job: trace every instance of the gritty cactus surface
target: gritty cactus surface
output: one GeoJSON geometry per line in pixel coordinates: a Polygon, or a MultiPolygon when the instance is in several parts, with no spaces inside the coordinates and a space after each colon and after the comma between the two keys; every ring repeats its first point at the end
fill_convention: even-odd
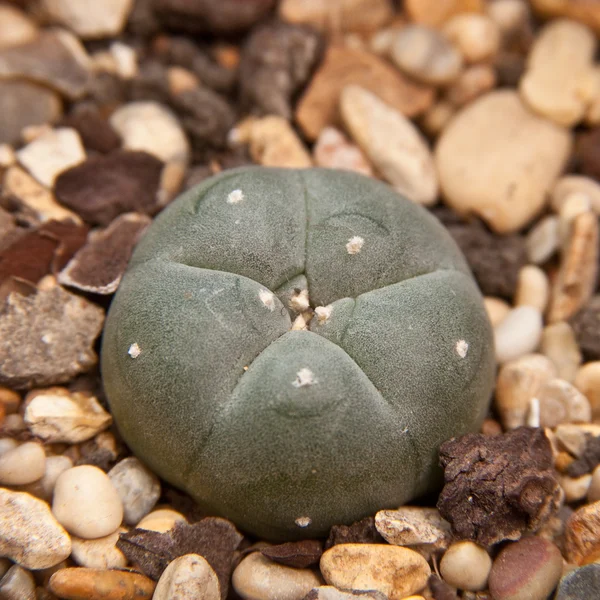
{"type": "Polygon", "coordinates": [[[224,172],[179,197],[157,218],[137,248],[110,309],[103,338],[102,369],[105,388],[116,423],[130,448],[163,478],[190,493],[206,510],[233,520],[243,530],[275,541],[326,535],[332,525],[353,522],[380,509],[397,507],[439,485],[437,447],[453,436],[477,430],[487,411],[494,375],[492,334],[479,292],[461,254],[445,229],[424,209],[400,197],[389,186],[360,175],[324,169],[290,170],[253,167],[224,172]]]}

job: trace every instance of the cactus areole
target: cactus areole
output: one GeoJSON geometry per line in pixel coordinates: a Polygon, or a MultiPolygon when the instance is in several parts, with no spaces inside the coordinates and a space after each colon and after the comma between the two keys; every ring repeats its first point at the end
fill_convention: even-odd
{"type": "Polygon", "coordinates": [[[103,338],[102,371],[106,393],[118,428],[129,447],[161,477],[190,494],[207,511],[230,519],[245,531],[274,541],[324,536],[333,524],[349,524],[381,509],[397,507],[439,485],[438,448],[448,438],[478,429],[487,411],[494,375],[492,334],[480,294],[461,253],[445,229],[426,210],[405,199],[383,183],[353,173],[321,169],[293,170],[253,167],[227,171],[186,192],[159,215],[137,247],[110,309],[103,338]]]}

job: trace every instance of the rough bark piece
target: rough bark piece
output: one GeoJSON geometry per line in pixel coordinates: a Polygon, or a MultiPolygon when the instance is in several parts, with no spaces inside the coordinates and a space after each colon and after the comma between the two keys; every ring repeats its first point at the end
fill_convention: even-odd
{"type": "Polygon", "coordinates": [[[437,505],[443,517],[451,523],[454,532],[460,539],[469,539],[485,546],[505,540],[518,540],[524,532],[537,530],[560,506],[561,489],[554,476],[551,445],[543,430],[522,427],[500,436],[484,436],[480,434],[470,434],[444,442],[440,449],[440,461],[445,471],[445,486],[442,491],[437,505]]]}
{"type": "Polygon", "coordinates": [[[93,344],[102,327],[105,313],[101,308],[56,286],[46,291],[38,291],[35,295],[25,296],[11,293],[0,310],[0,384],[15,388],[26,388],[47,386],[65,382],[96,364],[97,358],[93,344]]]}
{"type": "Polygon", "coordinates": [[[433,103],[434,93],[432,88],[415,83],[406,78],[393,67],[375,55],[359,50],[336,46],[331,46],[327,51],[322,64],[311,81],[310,85],[300,100],[296,112],[296,119],[304,133],[310,140],[315,140],[324,127],[330,125],[339,125],[340,121],[338,106],[339,97],[344,86],[353,84],[358,85],[370,91],[407,117],[413,117],[423,112],[433,103]]]}
{"type": "Polygon", "coordinates": [[[329,536],[325,544],[325,549],[328,549],[337,544],[354,543],[381,544],[385,542],[384,538],[380,534],[376,527],[374,517],[366,517],[348,526],[344,525],[336,525],[331,528],[329,536]]]}
{"type": "Polygon", "coordinates": [[[321,541],[317,540],[303,540],[301,541],[285,543],[273,546],[268,546],[260,549],[262,554],[271,560],[280,564],[296,568],[305,568],[318,563],[323,552],[323,545],[321,541]]]}

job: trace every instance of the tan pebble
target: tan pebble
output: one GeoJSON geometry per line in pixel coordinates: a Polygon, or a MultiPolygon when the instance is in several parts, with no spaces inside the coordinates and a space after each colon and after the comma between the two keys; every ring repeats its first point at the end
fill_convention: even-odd
{"type": "Polygon", "coordinates": [[[442,24],[454,15],[462,13],[475,12],[482,12],[485,4],[484,0],[444,0],[443,2],[439,0],[405,0],[404,7],[412,21],[436,27],[442,24]]]}
{"type": "Polygon", "coordinates": [[[316,166],[327,168],[350,170],[369,176],[373,176],[373,169],[362,151],[355,145],[350,142],[343,133],[332,127],[325,127],[321,132],[313,150],[314,159],[316,166]]]}
{"type": "Polygon", "coordinates": [[[489,589],[494,600],[546,600],[549,596],[561,577],[563,561],[560,551],[556,545],[549,541],[537,536],[523,538],[515,543],[510,543],[502,549],[494,561],[489,579],[489,589]]]}
{"type": "Polygon", "coordinates": [[[493,297],[484,297],[484,305],[489,319],[493,327],[497,325],[507,316],[511,309],[510,305],[504,299],[493,297]]]}
{"type": "Polygon", "coordinates": [[[170,530],[177,522],[188,523],[184,515],[172,509],[163,508],[154,510],[141,519],[139,523],[137,523],[136,528],[139,528],[158,532],[162,533],[170,530]]]}
{"type": "Polygon", "coordinates": [[[15,164],[16,160],[16,155],[14,150],[12,146],[6,143],[2,143],[0,146],[0,169],[5,169],[15,164]]]}
{"type": "Polygon", "coordinates": [[[584,192],[572,192],[566,197],[559,210],[559,221],[558,228],[559,244],[562,251],[567,249],[573,229],[574,220],[581,215],[591,211],[591,202],[589,196],[584,192]]]}
{"type": "Polygon", "coordinates": [[[456,107],[446,100],[440,100],[425,112],[421,119],[421,124],[426,133],[430,136],[434,137],[438,136],[452,118],[456,111],[456,107]]]}
{"type": "Polygon", "coordinates": [[[60,474],[56,482],[52,506],[52,510],[58,521],[71,533],[85,539],[93,539],[103,537],[117,530],[123,519],[123,506],[117,492],[105,472],[97,467],[88,465],[74,467],[60,474]]]}
{"type": "Polygon", "coordinates": [[[597,64],[592,70],[591,74],[592,82],[591,84],[594,88],[591,100],[588,105],[584,119],[585,124],[590,127],[594,127],[600,124],[600,68],[597,64]]]}
{"type": "Polygon", "coordinates": [[[483,422],[480,431],[483,435],[489,436],[493,436],[500,435],[503,433],[502,427],[500,423],[494,419],[486,418],[483,422]]]}
{"type": "Polygon", "coordinates": [[[595,437],[600,436],[600,425],[585,423],[580,424],[561,424],[556,427],[555,431],[555,435],[557,442],[575,457],[581,457],[588,442],[587,440],[590,435],[595,437]]]}
{"type": "Polygon", "coordinates": [[[550,285],[547,275],[542,269],[534,265],[526,265],[520,269],[518,276],[517,288],[515,294],[514,303],[516,306],[527,305],[532,306],[544,313],[549,299],[550,285]]]}
{"type": "Polygon", "coordinates": [[[94,53],[90,57],[90,69],[97,74],[107,73],[116,76],[118,68],[115,57],[109,51],[99,51],[94,53]]]}
{"type": "Polygon", "coordinates": [[[221,596],[219,581],[215,572],[202,556],[195,554],[187,554],[177,558],[170,563],[160,577],[153,596],[153,600],[190,600],[194,598],[205,600],[220,600],[221,596]]]}
{"type": "Polygon", "coordinates": [[[431,153],[425,140],[411,121],[369,91],[357,86],[349,86],[343,90],[340,101],[340,106],[343,119],[353,138],[367,155],[375,167],[394,188],[416,203],[430,205],[436,201],[438,188],[435,169],[431,153]],[[384,138],[386,143],[381,143],[384,138]]]}
{"type": "Polygon", "coordinates": [[[561,451],[556,455],[554,463],[555,468],[558,472],[562,473],[566,473],[569,466],[571,464],[576,460],[569,452],[561,451]]]}
{"type": "Polygon", "coordinates": [[[463,66],[463,60],[460,54],[446,38],[434,29],[419,25],[410,25],[398,31],[391,48],[391,57],[398,68],[408,75],[423,83],[431,85],[446,85],[454,81],[460,73],[463,66]]]}
{"type": "Polygon", "coordinates": [[[451,208],[463,215],[477,214],[497,233],[508,233],[516,231],[528,224],[542,208],[547,198],[547,192],[563,169],[570,155],[572,137],[570,132],[535,115],[525,107],[513,90],[495,90],[479,98],[458,113],[447,126],[438,140],[435,151],[435,159],[443,194],[451,208]],[[500,163],[504,168],[498,169],[500,163]]]}
{"type": "Polygon", "coordinates": [[[275,598],[279,600],[300,600],[314,588],[320,585],[322,581],[318,575],[311,569],[298,569],[278,564],[268,559],[259,552],[254,552],[243,558],[234,571],[231,579],[234,590],[245,600],[271,600],[275,598]]]}
{"type": "Polygon", "coordinates": [[[397,28],[393,27],[389,27],[380,30],[374,33],[369,39],[368,49],[375,54],[379,56],[385,57],[389,56],[393,42],[394,41],[397,28]]]}
{"type": "Polygon", "coordinates": [[[452,544],[444,554],[440,563],[440,571],[443,578],[448,584],[461,590],[474,591],[486,589],[488,577],[492,566],[492,561],[487,551],[479,545],[469,541],[463,541],[452,544]]]}
{"type": "Polygon", "coordinates": [[[592,476],[589,488],[588,487],[587,502],[590,503],[594,503],[600,501],[600,465],[597,465],[592,474],[592,476]]]}
{"type": "Polygon", "coordinates": [[[486,10],[487,14],[496,24],[499,28],[502,34],[506,36],[523,30],[528,23],[530,16],[530,10],[525,0],[495,0],[492,2],[487,3],[486,10]]]}
{"type": "Polygon", "coordinates": [[[257,120],[252,124],[250,144],[250,152],[253,159],[261,165],[271,167],[304,168],[312,166],[312,159],[303,144],[286,119],[276,116],[269,116],[257,120]]]}
{"type": "Polygon", "coordinates": [[[566,322],[563,321],[548,325],[543,330],[540,348],[540,352],[549,358],[553,362],[557,369],[558,377],[572,383],[574,382],[576,374],[582,362],[582,355],[577,342],[573,328],[566,322]]]}
{"type": "Polygon", "coordinates": [[[63,442],[70,443],[79,443],[90,439],[96,434],[110,426],[112,419],[111,415],[103,408],[95,397],[82,393],[72,393],[64,388],[50,388],[32,392],[25,398],[26,406],[24,414],[24,419],[32,433],[46,442],[51,443],[63,442]]]}
{"type": "Polygon", "coordinates": [[[494,339],[497,362],[502,363],[516,359],[524,355],[535,351],[540,342],[542,333],[542,316],[539,310],[531,306],[519,306],[512,309],[508,314],[494,329],[494,339]]]}
{"type": "Polygon", "coordinates": [[[197,88],[201,83],[196,74],[180,66],[172,66],[167,69],[167,78],[170,94],[173,96],[177,96],[184,92],[197,88]]]}
{"type": "Polygon", "coordinates": [[[470,13],[465,13],[451,18],[444,24],[442,31],[446,36],[459,50],[466,61],[472,63],[490,60],[499,52],[501,38],[500,30],[496,22],[486,15],[470,13]]]}
{"type": "Polygon", "coordinates": [[[184,182],[187,170],[187,164],[175,161],[165,164],[161,172],[159,188],[157,195],[157,205],[164,208],[180,191],[184,182]]]}
{"type": "Polygon", "coordinates": [[[551,191],[551,195],[550,206],[555,212],[559,213],[563,204],[573,193],[580,193],[588,197],[592,209],[596,214],[600,214],[600,183],[589,177],[578,175],[566,175],[557,180],[551,191]]]}
{"type": "Polygon", "coordinates": [[[600,420],[600,361],[593,361],[585,364],[577,371],[574,382],[575,385],[589,400],[592,412],[592,419],[595,421],[600,420]]]}
{"type": "Polygon", "coordinates": [[[531,401],[538,393],[544,383],[556,376],[556,366],[546,357],[539,354],[531,354],[506,363],[501,367],[496,381],[495,406],[504,429],[512,429],[525,425],[531,401]]]}
{"type": "Polygon", "coordinates": [[[579,477],[571,477],[564,475],[559,475],[558,480],[565,494],[565,501],[569,503],[577,502],[584,499],[588,492],[592,479],[592,474],[585,474],[579,477]]]}
{"type": "Polygon", "coordinates": [[[331,125],[336,126],[341,123],[339,111],[339,98],[342,91],[347,85],[357,85],[370,91],[399,112],[410,118],[422,113],[431,106],[434,100],[433,88],[411,81],[386,61],[372,53],[331,45],[325,54],[324,59],[305,92],[298,102],[295,118],[305,136],[310,140],[315,140],[325,126],[331,125]]]}
{"type": "Polygon", "coordinates": [[[596,501],[591,504],[584,505],[573,513],[567,521],[565,531],[565,551],[567,560],[572,563],[579,565],[589,564],[600,559],[600,501],[596,501]]]}
{"type": "Polygon", "coordinates": [[[16,392],[8,388],[0,386],[0,401],[4,406],[5,414],[12,414],[17,412],[21,403],[21,399],[20,395],[16,392]]]}
{"type": "Polygon", "coordinates": [[[493,89],[496,85],[496,73],[493,67],[489,65],[482,64],[468,67],[460,74],[456,81],[447,88],[445,92],[445,97],[448,102],[456,107],[460,107],[469,103],[493,89]]]}
{"type": "Polygon", "coordinates": [[[240,121],[229,131],[227,140],[229,146],[234,148],[240,146],[246,145],[250,143],[253,124],[258,120],[256,116],[248,116],[240,121]]]}
{"type": "Polygon", "coordinates": [[[128,531],[124,528],[120,528],[108,536],[91,540],[79,538],[72,535],[72,557],[77,565],[90,568],[101,569],[117,569],[126,567],[128,562],[126,556],[115,546],[121,533],[128,531]]]}
{"type": "Polygon", "coordinates": [[[7,438],[0,438],[0,456],[1,456],[10,451],[11,451],[19,446],[19,442],[13,438],[5,437],[7,438]]]}
{"type": "Polygon", "coordinates": [[[307,25],[329,34],[342,32],[366,32],[378,29],[390,21],[395,11],[390,0],[342,0],[338,2],[332,2],[328,0],[282,0],[279,6],[279,15],[281,19],[290,23],[307,25]]]}
{"type": "Polygon", "coordinates": [[[49,590],[61,598],[68,600],[151,600],[155,587],[155,583],[147,577],[138,573],[125,571],[93,569],[80,567],[62,569],[51,576],[48,584],[49,590]]]}
{"type": "Polygon", "coordinates": [[[531,228],[526,237],[526,250],[529,261],[538,265],[543,264],[557,252],[559,247],[559,241],[558,228],[559,220],[557,216],[549,215],[541,219],[531,228]]]}
{"type": "Polygon", "coordinates": [[[548,23],[538,35],[528,56],[527,70],[520,83],[520,92],[527,104],[544,116],[563,126],[573,126],[582,120],[596,92],[595,75],[592,70],[597,41],[592,31],[583,25],[564,19],[548,23]]]}
{"type": "Polygon", "coordinates": [[[42,478],[28,485],[20,486],[20,491],[27,492],[47,502],[51,501],[54,488],[58,476],[64,471],[74,466],[69,456],[61,455],[59,456],[46,456],[44,476],[43,474],[42,478]]]}
{"type": "Polygon", "coordinates": [[[3,49],[19,45],[31,41],[37,37],[39,31],[37,26],[31,18],[16,6],[12,6],[9,4],[2,4],[0,7],[0,49],[3,49]]]}
{"type": "Polygon", "coordinates": [[[7,485],[24,485],[40,479],[44,474],[46,457],[42,444],[35,442],[26,442],[1,455],[0,458],[0,484],[7,485]]]}
{"type": "Polygon", "coordinates": [[[587,212],[576,217],[573,221],[572,229],[567,247],[563,250],[559,270],[552,289],[551,300],[547,315],[549,322],[554,322],[566,320],[576,313],[592,297],[595,286],[598,267],[598,239],[599,235],[597,217],[593,212],[587,212]]]}
{"type": "Polygon", "coordinates": [[[31,572],[17,565],[13,565],[3,577],[0,581],[0,597],[3,600],[36,600],[36,586],[34,578],[31,572]]]}
{"type": "Polygon", "coordinates": [[[33,177],[44,186],[52,188],[56,179],[60,173],[83,162],[87,156],[80,137],[77,131],[71,128],[59,128],[44,133],[18,151],[17,156],[21,165],[26,168],[33,177]]]}
{"type": "Polygon", "coordinates": [[[543,384],[535,397],[539,400],[540,420],[540,426],[552,428],[564,423],[583,423],[591,421],[591,409],[587,398],[568,382],[561,379],[552,379],[543,384]]]}
{"type": "Polygon", "coordinates": [[[402,547],[379,544],[339,544],[324,552],[320,561],[321,573],[327,583],[341,589],[364,590],[377,590],[388,596],[389,600],[398,600],[422,590],[426,586],[431,570],[426,560],[415,551],[402,547]]]}
{"type": "Polygon", "coordinates": [[[47,503],[34,497],[29,494],[0,488],[0,554],[27,568],[34,569],[42,569],[56,565],[68,557],[71,552],[71,541],[67,533],[53,516],[47,503]]]}
{"type": "Polygon", "coordinates": [[[27,427],[21,414],[16,413],[12,414],[6,415],[3,423],[2,430],[3,434],[17,436],[27,430],[27,427]]]}

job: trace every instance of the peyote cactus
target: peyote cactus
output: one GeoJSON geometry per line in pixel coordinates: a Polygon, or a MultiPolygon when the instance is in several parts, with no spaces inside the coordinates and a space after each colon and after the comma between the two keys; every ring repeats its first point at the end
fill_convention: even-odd
{"type": "Polygon", "coordinates": [[[229,518],[246,531],[277,541],[325,535],[333,524],[347,524],[383,508],[397,507],[438,485],[437,449],[449,437],[478,429],[486,413],[493,381],[494,363],[491,331],[478,289],[461,254],[444,228],[424,209],[400,197],[387,185],[353,173],[320,169],[292,170],[253,167],[223,172],[183,195],[162,212],[139,244],[110,309],[103,340],[102,367],[105,388],[116,423],[130,448],[164,479],[189,492],[206,510],[229,518]]]}

